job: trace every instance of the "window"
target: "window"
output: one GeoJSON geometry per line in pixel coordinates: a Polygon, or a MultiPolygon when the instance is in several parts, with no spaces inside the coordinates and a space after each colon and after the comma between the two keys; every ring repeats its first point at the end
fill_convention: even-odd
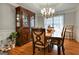
{"type": "Polygon", "coordinates": [[[53,18],[48,18],[46,19],[45,17],[44,23],[44,27],[47,29],[49,25],[52,27],[53,27],[53,21],[54,23],[53,18]]]}
{"type": "Polygon", "coordinates": [[[64,20],[64,15],[57,15],[59,16],[55,16],[51,18],[46,19],[45,17],[44,23],[44,27],[47,29],[49,25],[53,27],[54,27],[54,28],[57,32],[61,32],[61,31],[63,27],[64,22],[63,24],[64,20]]]}
{"type": "Polygon", "coordinates": [[[55,33],[55,34],[63,32],[62,31],[63,26],[64,22],[63,24],[64,20],[64,15],[58,15],[60,16],[55,16],[54,19],[54,28],[56,32],[55,33]]]}

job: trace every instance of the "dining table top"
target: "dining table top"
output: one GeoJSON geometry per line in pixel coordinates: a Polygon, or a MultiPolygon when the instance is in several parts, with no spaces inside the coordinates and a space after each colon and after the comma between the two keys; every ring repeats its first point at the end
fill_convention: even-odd
{"type": "Polygon", "coordinates": [[[52,37],[61,38],[62,36],[61,37],[61,32],[57,31],[52,32],[48,33],[50,32],[46,32],[46,37],[52,37]]]}

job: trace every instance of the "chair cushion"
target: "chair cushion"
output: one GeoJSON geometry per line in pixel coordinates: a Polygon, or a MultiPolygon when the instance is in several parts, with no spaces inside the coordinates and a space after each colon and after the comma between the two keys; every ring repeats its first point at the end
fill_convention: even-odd
{"type": "Polygon", "coordinates": [[[71,33],[73,31],[71,30],[67,30],[65,31],[71,33]]]}
{"type": "Polygon", "coordinates": [[[56,40],[54,40],[50,43],[54,44],[58,44],[58,41],[56,40]]]}
{"type": "Polygon", "coordinates": [[[58,40],[54,40],[50,43],[53,44],[61,46],[62,44],[62,40],[61,40],[59,45],[58,40]]]}
{"type": "MultiPolygon", "coordinates": [[[[42,48],[44,48],[44,45],[35,45],[35,47],[42,48]]],[[[45,46],[45,49],[48,45],[47,43],[45,46]]]]}

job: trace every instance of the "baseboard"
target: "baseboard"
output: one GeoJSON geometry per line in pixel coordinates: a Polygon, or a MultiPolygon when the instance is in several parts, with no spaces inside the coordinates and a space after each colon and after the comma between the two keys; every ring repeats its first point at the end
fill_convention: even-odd
{"type": "Polygon", "coordinates": [[[76,40],[74,39],[68,38],[64,38],[70,40],[76,40]]]}

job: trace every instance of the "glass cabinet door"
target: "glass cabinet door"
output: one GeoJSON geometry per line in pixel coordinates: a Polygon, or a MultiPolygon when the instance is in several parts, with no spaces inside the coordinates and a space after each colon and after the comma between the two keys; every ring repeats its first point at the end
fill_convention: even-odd
{"type": "Polygon", "coordinates": [[[22,16],[23,20],[23,26],[25,27],[29,27],[28,20],[28,16],[24,15],[22,16]]]}
{"type": "Polygon", "coordinates": [[[17,25],[16,23],[17,27],[20,27],[21,26],[20,21],[20,14],[17,14],[16,17],[16,21],[17,25]]]}

